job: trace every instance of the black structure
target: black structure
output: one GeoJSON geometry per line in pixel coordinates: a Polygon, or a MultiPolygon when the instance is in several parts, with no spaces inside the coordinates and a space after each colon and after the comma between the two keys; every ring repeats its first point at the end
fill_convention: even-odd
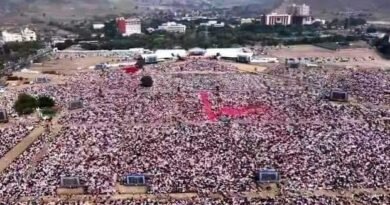
{"type": "Polygon", "coordinates": [[[39,77],[35,79],[35,83],[39,83],[39,84],[51,82],[49,81],[51,80],[45,77],[39,77]]]}
{"type": "Polygon", "coordinates": [[[5,109],[0,109],[0,123],[7,123],[8,121],[8,117],[7,113],[5,109]]]}
{"type": "Polygon", "coordinates": [[[338,90],[332,90],[330,94],[330,99],[331,101],[346,102],[348,101],[348,96],[347,92],[343,91],[344,90],[340,90],[336,89],[338,90]]]}
{"type": "Polygon", "coordinates": [[[81,100],[76,100],[71,102],[70,101],[68,109],[70,110],[74,110],[83,108],[83,104],[81,100]]]}
{"type": "Polygon", "coordinates": [[[154,64],[158,63],[157,55],[151,54],[147,55],[143,56],[143,57],[145,64],[154,64]]]}
{"type": "Polygon", "coordinates": [[[146,186],[146,179],[144,175],[139,174],[135,174],[133,175],[129,175],[125,176],[123,181],[123,185],[128,186],[146,186]]]}
{"type": "Polygon", "coordinates": [[[251,57],[248,55],[238,55],[236,61],[240,63],[250,63],[251,61],[251,57]]]}
{"type": "Polygon", "coordinates": [[[77,188],[81,187],[81,185],[79,177],[61,177],[61,181],[60,186],[63,188],[77,188]]]}
{"type": "Polygon", "coordinates": [[[258,181],[261,183],[278,183],[280,179],[279,173],[274,169],[270,169],[269,168],[261,170],[260,170],[258,174],[258,181]]]}

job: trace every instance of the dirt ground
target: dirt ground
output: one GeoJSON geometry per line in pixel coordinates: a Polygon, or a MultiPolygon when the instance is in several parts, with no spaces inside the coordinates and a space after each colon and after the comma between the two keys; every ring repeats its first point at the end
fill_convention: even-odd
{"type": "Polygon", "coordinates": [[[290,46],[286,48],[276,49],[270,50],[269,53],[270,56],[279,58],[283,59],[290,58],[311,58],[332,59],[324,63],[324,65],[335,66],[347,67],[370,68],[381,68],[385,69],[390,68],[390,61],[384,59],[379,56],[374,49],[364,48],[342,49],[338,51],[334,51],[310,45],[301,45],[297,46],[290,46]],[[336,58],[350,58],[349,62],[337,62],[333,60],[336,58]],[[373,56],[374,60],[368,58],[373,56]]]}
{"type": "Polygon", "coordinates": [[[255,65],[240,63],[229,62],[225,62],[225,63],[233,65],[237,67],[240,72],[253,72],[251,73],[258,72],[262,72],[266,70],[268,68],[260,65],[255,65]]]}
{"type": "MultiPolygon", "coordinates": [[[[91,57],[79,58],[74,58],[52,59],[44,62],[40,64],[33,64],[29,70],[32,72],[21,72],[21,71],[12,73],[15,76],[22,77],[28,79],[28,81],[32,81],[39,77],[45,77],[50,79],[50,83],[58,84],[62,84],[66,82],[68,75],[78,72],[82,72],[91,71],[90,67],[103,63],[111,63],[116,61],[116,58],[111,58],[100,56],[95,56],[91,57]],[[48,72],[48,71],[52,72],[53,71],[57,72],[57,74],[44,74],[41,72],[48,72]]],[[[10,86],[19,86],[17,87],[30,86],[28,85],[20,85],[23,83],[17,82],[10,82],[10,86]]]]}
{"type": "Polygon", "coordinates": [[[60,73],[67,74],[74,73],[75,71],[79,71],[88,70],[90,66],[94,66],[98,64],[103,63],[111,62],[116,59],[115,58],[111,58],[100,56],[94,56],[90,57],[78,58],[73,58],[53,59],[45,62],[41,64],[43,65],[37,64],[33,65],[30,69],[34,71],[56,71],[60,73]]]}

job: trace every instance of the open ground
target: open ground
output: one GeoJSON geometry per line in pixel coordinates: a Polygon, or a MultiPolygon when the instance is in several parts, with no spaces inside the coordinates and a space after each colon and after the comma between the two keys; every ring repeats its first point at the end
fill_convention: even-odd
{"type": "Polygon", "coordinates": [[[299,45],[297,46],[291,46],[279,49],[273,49],[269,51],[269,55],[275,57],[282,59],[295,58],[315,58],[320,60],[324,60],[324,63],[320,63],[326,66],[351,67],[366,68],[390,68],[390,61],[384,59],[373,49],[365,48],[342,49],[335,51],[326,49],[315,46],[309,45],[299,45]],[[344,62],[334,60],[337,58],[349,59],[344,62]],[[372,56],[373,60],[369,58],[372,56]]]}

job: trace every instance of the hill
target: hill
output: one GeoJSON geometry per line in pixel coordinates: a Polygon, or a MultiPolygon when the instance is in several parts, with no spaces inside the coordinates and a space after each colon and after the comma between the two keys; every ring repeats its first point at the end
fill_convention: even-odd
{"type": "Polygon", "coordinates": [[[0,0],[0,15],[11,15],[17,13],[45,13],[53,16],[80,15],[90,16],[95,15],[108,13],[129,12],[134,12],[135,10],[142,9],[148,10],[156,8],[167,8],[171,9],[180,8],[194,9],[199,8],[224,7],[243,6],[251,4],[264,5],[272,5],[272,3],[279,0],[243,0],[239,1],[233,0],[0,0]]]}

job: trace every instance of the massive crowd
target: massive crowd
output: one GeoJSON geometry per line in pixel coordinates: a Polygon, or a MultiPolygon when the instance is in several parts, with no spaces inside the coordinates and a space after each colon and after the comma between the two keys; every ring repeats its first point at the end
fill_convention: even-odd
{"type": "MultiPolygon", "coordinates": [[[[184,199],[165,198],[141,199],[113,199],[107,196],[99,197],[87,197],[77,200],[58,200],[47,203],[37,200],[35,204],[62,205],[88,205],[92,204],[107,205],[195,205],[199,204],[214,205],[247,205],[251,204],[258,205],[344,205],[365,204],[380,205],[390,204],[390,197],[381,194],[375,195],[371,195],[363,193],[355,194],[350,198],[341,196],[342,197],[336,197],[321,195],[323,196],[294,196],[292,195],[273,198],[272,197],[256,198],[249,198],[237,196],[238,197],[228,197],[222,198],[216,197],[212,198],[202,197],[195,197],[184,199]]],[[[30,205],[27,203],[20,203],[17,205],[30,205]]]]}
{"type": "MultiPolygon", "coordinates": [[[[364,71],[342,70],[339,75],[344,77],[343,86],[360,102],[371,102],[377,106],[368,107],[351,104],[334,104],[321,97],[322,90],[339,86],[339,82],[330,76],[339,76],[323,70],[316,72],[308,70],[291,71],[283,68],[269,71],[268,75],[257,75],[234,72],[233,66],[209,60],[190,60],[183,63],[148,66],[141,72],[131,75],[118,70],[101,73],[96,71],[74,74],[66,85],[50,85],[26,88],[20,91],[36,95],[43,94],[53,96],[65,110],[59,122],[63,127],[59,134],[49,144],[46,133],[0,176],[0,199],[14,199],[22,196],[55,195],[62,176],[79,176],[87,193],[112,195],[117,192],[115,186],[125,175],[138,173],[147,175],[148,192],[152,194],[194,192],[207,196],[216,192],[230,197],[241,192],[253,192],[258,190],[255,176],[259,170],[268,167],[278,170],[282,177],[280,185],[285,193],[302,190],[379,189],[389,190],[390,180],[390,140],[390,129],[379,119],[390,115],[382,106],[389,102],[388,96],[380,95],[375,100],[370,98],[377,90],[389,86],[389,74],[379,71],[364,71]],[[243,106],[260,106],[264,108],[253,113],[231,116],[219,116],[229,120],[212,121],[205,114],[206,105],[199,96],[202,92],[207,93],[212,112],[216,115],[221,115],[220,109],[235,108],[243,106]],[[153,88],[141,88],[138,83],[142,75],[152,75],[154,82],[153,88]],[[84,104],[84,109],[67,112],[67,103],[80,98],[84,104]],[[34,162],[30,162],[44,146],[48,154],[34,162]],[[212,68],[219,73],[204,73],[208,68],[212,68]]],[[[335,197],[282,196],[276,199],[265,199],[250,201],[241,198],[211,199],[207,197],[199,199],[167,202],[166,204],[339,204],[352,204],[347,200],[335,197]]],[[[366,196],[358,198],[368,204],[387,204],[389,197],[374,198],[366,196]]],[[[145,200],[141,202],[104,200],[101,204],[156,204],[145,200]]]]}
{"type": "Polygon", "coordinates": [[[33,127],[30,127],[26,124],[21,123],[19,124],[13,124],[6,127],[0,127],[0,158],[2,157],[12,148],[31,131],[33,127]]]}

